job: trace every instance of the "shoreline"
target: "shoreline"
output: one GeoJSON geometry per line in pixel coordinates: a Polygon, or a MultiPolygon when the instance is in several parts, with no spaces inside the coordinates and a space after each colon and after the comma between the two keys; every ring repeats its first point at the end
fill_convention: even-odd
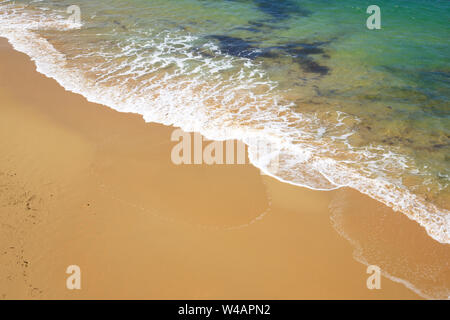
{"type": "MultiPolygon", "coordinates": [[[[209,119],[207,113],[196,112],[197,107],[190,103],[192,91],[188,91],[188,99],[178,100],[187,94],[182,87],[176,93],[157,90],[145,91],[145,96],[135,95],[128,96],[130,88],[112,85],[97,85],[97,81],[91,82],[77,66],[66,68],[65,55],[61,53],[44,37],[36,36],[34,32],[27,28],[18,33],[7,28],[2,31],[3,36],[7,37],[17,51],[25,53],[35,62],[37,71],[55,80],[68,91],[83,95],[88,101],[106,106],[120,112],[140,114],[146,122],[177,126],[189,132],[198,132],[212,140],[241,139],[249,146],[255,146],[251,139],[256,135],[258,140],[261,136],[261,132],[251,129],[242,131],[218,124],[211,130],[203,124],[214,119],[209,119]],[[155,98],[156,111],[152,106],[152,112],[146,112],[148,96],[155,98]],[[175,116],[173,114],[183,114],[188,118],[175,116]],[[176,95],[178,104],[171,103],[176,95]],[[128,98],[121,99],[124,95],[128,98]]],[[[321,154],[323,148],[332,153],[339,151],[325,147],[333,144],[328,142],[319,146],[315,151],[306,153],[310,160],[304,163],[295,161],[293,165],[289,165],[290,160],[284,161],[283,174],[271,174],[267,167],[251,155],[251,163],[279,181],[297,186],[320,191],[339,189],[344,186],[352,188],[404,214],[410,219],[414,220],[426,230],[429,236],[441,243],[449,244],[447,229],[449,213],[445,205],[440,207],[429,201],[426,193],[417,195],[402,184],[393,183],[384,177],[384,173],[375,170],[373,179],[338,161],[334,163],[335,159],[316,155],[321,154]],[[295,176],[301,171],[307,175],[298,180],[295,176]]],[[[281,151],[283,160],[299,156],[303,159],[305,151],[315,144],[312,140],[302,148],[295,148],[295,139],[288,144],[287,149],[281,151]]],[[[48,27],[58,25],[62,28],[78,28],[79,26],[66,27],[62,21],[50,19],[48,27]]],[[[284,143],[279,140],[274,141],[264,134],[262,139],[270,144],[280,145],[284,143]]],[[[404,180],[410,183],[416,179],[407,175],[404,180]]],[[[263,99],[257,103],[265,105],[267,101],[263,99]]],[[[275,113],[285,112],[276,107],[275,113]]],[[[394,180],[403,181],[403,178],[398,179],[394,173],[394,180]]],[[[406,161],[399,153],[400,161],[406,161]]],[[[382,167],[391,165],[387,163],[379,165],[382,167]]],[[[233,91],[225,95],[234,96],[233,91]]],[[[277,122],[277,115],[271,120],[277,122]]],[[[438,201],[445,203],[445,198],[438,201]]],[[[413,164],[412,168],[419,168],[413,164]]],[[[214,91],[211,95],[217,95],[214,91]]],[[[308,135],[308,129],[304,134],[308,135]]],[[[384,155],[389,155],[390,151],[384,155]]]]}
{"type": "MultiPolygon", "coordinates": [[[[159,110],[147,112],[147,98],[137,95],[128,96],[129,88],[115,85],[97,85],[97,81],[91,82],[76,65],[66,68],[65,55],[61,53],[45,37],[40,37],[27,27],[23,28],[22,22],[12,19],[13,23],[19,23],[18,33],[7,28],[1,34],[7,37],[15,49],[28,55],[35,63],[38,71],[48,77],[54,79],[67,90],[84,96],[88,101],[104,105],[120,112],[128,112],[141,114],[146,122],[154,122],[162,124],[171,124],[189,132],[198,132],[212,140],[241,139],[248,145],[256,145],[250,141],[254,135],[251,130],[232,130],[224,134],[231,127],[218,125],[210,130],[204,124],[214,119],[209,119],[207,113],[199,112],[194,104],[190,103],[192,91],[186,93],[182,87],[175,93],[159,89],[146,91],[144,97],[153,97],[156,102],[151,104],[159,110]],[[178,103],[174,105],[171,102],[176,95],[178,103]],[[177,114],[187,116],[178,117],[177,114]]],[[[410,188],[403,184],[403,177],[407,184],[414,183],[417,174],[414,169],[410,174],[398,172],[391,177],[402,183],[396,183],[384,178],[384,169],[379,172],[375,169],[373,179],[344,164],[332,158],[314,155],[322,153],[323,148],[332,153],[340,151],[326,147],[335,145],[329,141],[307,153],[311,163],[302,164],[296,161],[291,165],[286,161],[281,175],[269,173],[265,165],[255,161],[255,157],[251,157],[253,164],[279,181],[314,190],[330,190],[345,186],[350,187],[404,214],[421,225],[433,239],[441,243],[449,243],[447,216],[450,214],[446,205],[446,196],[435,200],[442,204],[437,206],[435,202],[427,200],[434,198],[433,194],[411,192],[410,188]],[[308,172],[307,176],[296,180],[297,172],[308,172]]],[[[316,143],[311,141],[303,147],[295,149],[295,143],[288,143],[286,150],[282,150],[282,157],[304,157],[304,148],[308,149],[316,143]]],[[[47,27],[51,29],[55,22],[61,28],[78,28],[79,26],[66,26],[63,21],[49,19],[47,27]]],[[[269,144],[282,145],[282,141],[273,142],[270,137],[272,130],[268,130],[269,136],[263,135],[263,140],[268,140],[269,144]]],[[[361,155],[352,155],[346,149],[344,158],[361,155]]],[[[268,100],[264,99],[259,101],[255,108],[260,104],[265,105],[268,100]]],[[[399,154],[399,162],[408,160],[399,154]]],[[[390,166],[395,164],[383,163],[379,167],[390,166]]],[[[279,114],[280,108],[271,111],[273,117],[273,111],[279,114]]],[[[269,122],[277,122],[277,115],[269,122]]],[[[390,158],[391,150],[384,154],[390,158]]],[[[5,19],[5,25],[9,25],[9,20],[5,19]]],[[[255,136],[262,137],[259,131],[255,136]]],[[[233,96],[233,91],[226,94],[233,96]]],[[[418,168],[414,163],[411,168],[418,168]]],[[[304,133],[307,137],[309,129],[304,133]]],[[[283,112],[288,110],[285,105],[283,112]]],[[[340,119],[335,127],[340,125],[340,119]]],[[[217,95],[213,91],[211,95],[217,95]]]]}
{"type": "MultiPolygon", "coordinates": [[[[390,254],[404,248],[396,246],[412,237],[420,254],[408,253],[408,261],[423,260],[425,251],[439,252],[438,258],[448,257],[448,248],[429,237],[423,228],[403,215],[354,190],[315,191],[286,184],[267,176],[251,165],[211,165],[177,166],[170,162],[170,151],[176,143],[170,140],[172,128],[144,121],[140,115],[117,112],[107,107],[88,102],[83,97],[65,90],[54,80],[37,73],[34,65],[26,55],[13,50],[6,40],[0,39],[1,64],[0,89],[2,121],[1,146],[4,151],[0,164],[2,187],[0,299],[93,299],[97,298],[128,299],[322,299],[417,299],[421,297],[401,285],[383,276],[381,290],[368,290],[366,286],[366,266],[355,261],[352,256],[355,248],[335,230],[337,217],[342,214],[359,219],[345,220],[346,230],[361,236],[368,232],[366,227],[386,223],[380,247],[390,254]],[[65,288],[66,267],[72,264],[81,265],[83,290],[70,291],[65,288]],[[396,227],[400,224],[402,228],[401,237],[396,227]],[[330,211],[335,220],[330,222],[330,211]]],[[[440,273],[439,279],[447,289],[450,276],[440,273]]],[[[361,247],[365,248],[367,239],[363,238],[361,247]]]]}

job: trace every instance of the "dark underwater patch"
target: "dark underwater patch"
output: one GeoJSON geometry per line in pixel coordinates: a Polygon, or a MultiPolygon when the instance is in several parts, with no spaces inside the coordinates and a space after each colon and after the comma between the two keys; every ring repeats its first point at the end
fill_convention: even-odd
{"type": "Polygon", "coordinates": [[[290,43],[278,46],[266,48],[261,52],[260,57],[269,58],[275,58],[281,55],[287,55],[291,57],[295,63],[299,64],[302,69],[306,72],[310,73],[314,73],[322,75],[328,74],[329,68],[325,66],[319,64],[310,57],[312,55],[322,55],[323,57],[327,57],[323,48],[320,47],[330,42],[316,42],[312,43],[290,43]]]}
{"type": "Polygon", "coordinates": [[[234,56],[239,57],[254,59],[258,56],[257,49],[259,49],[253,45],[256,42],[244,40],[243,38],[234,37],[221,35],[213,35],[208,37],[209,38],[217,40],[219,43],[219,47],[222,52],[226,54],[234,56]]]}
{"type": "Polygon", "coordinates": [[[326,56],[324,49],[320,47],[330,42],[297,43],[290,43],[277,46],[268,47],[264,48],[258,47],[256,41],[249,41],[242,38],[222,35],[212,35],[207,37],[208,38],[218,41],[221,52],[230,55],[237,57],[248,58],[253,60],[259,58],[274,59],[286,56],[291,57],[295,63],[299,64],[304,71],[308,73],[313,73],[321,75],[325,75],[329,73],[329,67],[318,64],[310,55],[319,55],[326,56]]]}
{"type": "Polygon", "coordinates": [[[287,19],[294,14],[298,16],[310,16],[311,12],[300,7],[296,2],[288,0],[253,0],[259,10],[271,16],[275,19],[279,20],[283,20],[287,19]]]}
{"type": "Polygon", "coordinates": [[[311,13],[311,11],[305,9],[300,6],[297,2],[290,0],[229,0],[227,1],[240,2],[250,2],[254,4],[258,10],[272,17],[272,21],[278,21],[285,20],[293,16],[309,16],[311,13]]]}
{"type": "Polygon", "coordinates": [[[325,66],[319,64],[310,58],[296,58],[298,59],[294,59],[302,68],[305,72],[312,73],[320,74],[321,75],[325,75],[329,73],[329,68],[325,66]]]}
{"type": "Polygon", "coordinates": [[[323,48],[320,47],[330,42],[315,42],[313,43],[295,43],[286,45],[285,48],[286,53],[292,56],[294,61],[298,63],[302,68],[305,72],[318,74],[325,75],[329,73],[329,67],[325,66],[319,64],[310,57],[310,55],[321,55],[327,57],[323,48]]]}

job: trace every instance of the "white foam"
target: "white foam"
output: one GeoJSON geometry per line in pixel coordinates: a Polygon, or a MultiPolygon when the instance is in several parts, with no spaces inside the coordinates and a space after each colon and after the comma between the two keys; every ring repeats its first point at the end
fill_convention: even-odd
{"type": "MultiPolygon", "coordinates": [[[[355,260],[364,265],[369,266],[378,263],[372,256],[366,257],[363,255],[368,252],[372,254],[375,250],[364,248],[361,242],[350,237],[345,231],[343,224],[345,213],[344,211],[345,201],[342,196],[336,198],[330,203],[329,208],[331,213],[330,220],[335,230],[344,238],[349,241],[354,249],[353,256],[355,260]],[[373,261],[368,261],[369,258],[373,261]]],[[[415,279],[409,281],[395,276],[388,272],[394,272],[397,270],[385,270],[384,267],[381,271],[382,275],[393,281],[401,284],[423,298],[428,300],[443,299],[450,299],[449,290],[441,289],[443,288],[437,289],[433,288],[432,291],[428,288],[423,289],[413,283],[415,279]]],[[[404,257],[402,257],[403,260],[408,260],[404,257]]]]}

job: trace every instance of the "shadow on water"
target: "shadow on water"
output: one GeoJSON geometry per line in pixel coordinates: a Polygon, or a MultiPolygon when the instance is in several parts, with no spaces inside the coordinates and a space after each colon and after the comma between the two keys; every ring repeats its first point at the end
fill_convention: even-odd
{"type": "Polygon", "coordinates": [[[330,42],[322,42],[304,43],[300,42],[296,43],[293,42],[276,46],[268,47],[258,47],[259,42],[236,37],[221,35],[212,35],[205,37],[217,41],[221,52],[232,56],[251,59],[254,60],[259,58],[272,59],[279,59],[285,57],[290,57],[294,63],[296,63],[301,67],[304,72],[325,75],[329,73],[329,68],[316,62],[311,56],[320,55],[325,58],[329,57],[322,47],[330,42]]]}
{"type": "Polygon", "coordinates": [[[207,38],[219,41],[219,47],[222,53],[233,56],[245,58],[253,59],[257,58],[259,54],[258,49],[255,45],[257,43],[254,41],[249,41],[242,38],[228,36],[222,35],[212,35],[207,37],[207,38]]]}
{"type": "Polygon", "coordinates": [[[310,11],[303,8],[296,2],[291,0],[238,0],[229,0],[227,1],[240,2],[249,2],[255,4],[256,8],[265,14],[269,15],[273,21],[277,21],[289,19],[292,16],[303,17],[308,16],[312,13],[310,11]]]}

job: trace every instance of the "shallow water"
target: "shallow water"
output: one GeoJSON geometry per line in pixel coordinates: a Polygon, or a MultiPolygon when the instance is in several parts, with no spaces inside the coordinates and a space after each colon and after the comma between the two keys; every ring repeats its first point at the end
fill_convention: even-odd
{"type": "Polygon", "coordinates": [[[82,0],[76,2],[81,10],[81,24],[68,22],[67,8],[73,1],[1,1],[0,35],[7,37],[17,49],[27,53],[36,61],[39,71],[58,80],[64,87],[120,111],[141,113],[146,120],[178,126],[188,131],[198,131],[210,138],[219,140],[237,138],[249,144],[251,161],[267,173],[285,182],[322,190],[350,186],[404,213],[425,227],[430,236],[441,242],[450,243],[449,187],[450,111],[448,104],[450,93],[449,29],[450,5],[448,1],[377,1],[382,13],[382,30],[366,29],[367,8],[356,0],[337,1],[195,0],[162,0],[92,1],[82,0]],[[279,167],[275,172],[255,153],[255,140],[274,144],[279,152],[279,167]]]}

